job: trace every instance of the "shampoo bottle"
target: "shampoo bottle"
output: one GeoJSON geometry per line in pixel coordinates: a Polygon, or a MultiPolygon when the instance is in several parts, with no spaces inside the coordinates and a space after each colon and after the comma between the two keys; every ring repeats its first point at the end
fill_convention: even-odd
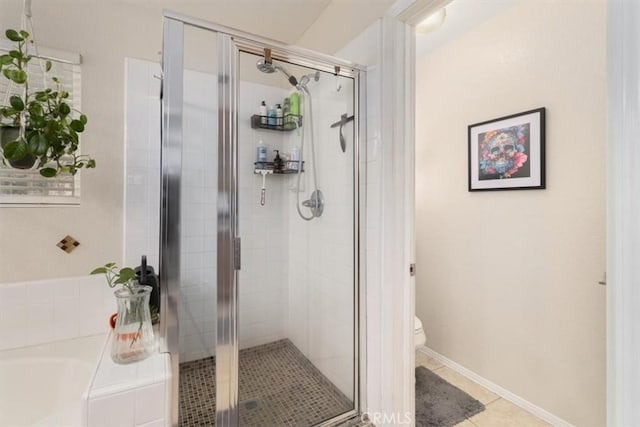
{"type": "Polygon", "coordinates": [[[263,124],[267,124],[267,107],[265,101],[263,100],[259,108],[260,123],[263,124]]]}
{"type": "Polygon", "coordinates": [[[298,147],[293,147],[291,151],[291,161],[297,162],[300,161],[300,148],[298,147]]]}
{"type": "Polygon", "coordinates": [[[300,172],[302,168],[300,152],[300,148],[296,146],[292,148],[291,152],[290,165],[290,169],[300,172]]]}
{"type": "Polygon", "coordinates": [[[263,141],[264,140],[259,140],[257,148],[257,166],[259,167],[263,167],[266,165],[267,159],[267,148],[263,141]]]}
{"type": "Polygon", "coordinates": [[[272,107],[268,109],[267,118],[267,124],[275,126],[277,123],[276,112],[275,108],[272,107]]]}
{"type": "Polygon", "coordinates": [[[283,125],[283,110],[280,104],[276,104],[276,125],[281,126],[283,125]]]}

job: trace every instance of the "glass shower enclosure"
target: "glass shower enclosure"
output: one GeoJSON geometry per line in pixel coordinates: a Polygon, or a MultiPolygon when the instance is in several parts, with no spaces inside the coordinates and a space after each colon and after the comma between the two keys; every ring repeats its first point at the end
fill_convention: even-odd
{"type": "Polygon", "coordinates": [[[361,151],[365,70],[357,64],[165,11],[162,84],[161,215],[160,269],[162,287],[161,328],[164,350],[171,354],[173,381],[173,424],[182,426],[213,425],[223,426],[330,425],[358,416],[362,396],[360,370],[365,353],[360,344],[363,328],[361,307],[360,241],[363,212],[360,199],[361,151]]]}

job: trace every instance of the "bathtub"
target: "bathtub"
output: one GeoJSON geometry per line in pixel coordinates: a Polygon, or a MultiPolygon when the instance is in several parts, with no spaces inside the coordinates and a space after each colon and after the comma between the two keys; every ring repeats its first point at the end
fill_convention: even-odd
{"type": "Polygon", "coordinates": [[[0,426],[53,426],[76,427],[81,425],[82,395],[87,388],[94,372],[107,336],[102,334],[22,348],[0,351],[0,426]]]}

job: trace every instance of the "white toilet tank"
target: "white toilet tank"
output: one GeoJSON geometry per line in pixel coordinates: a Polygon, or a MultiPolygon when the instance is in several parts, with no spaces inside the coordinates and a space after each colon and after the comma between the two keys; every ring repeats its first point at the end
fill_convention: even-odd
{"type": "Polygon", "coordinates": [[[416,316],[414,319],[414,345],[416,349],[425,345],[426,341],[426,336],[424,332],[422,323],[420,319],[416,316]]]}

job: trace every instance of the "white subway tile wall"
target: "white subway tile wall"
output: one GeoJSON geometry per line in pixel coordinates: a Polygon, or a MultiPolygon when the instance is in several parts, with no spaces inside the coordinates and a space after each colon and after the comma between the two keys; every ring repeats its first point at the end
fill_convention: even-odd
{"type": "MultiPolygon", "coordinates": [[[[187,70],[184,78],[183,167],[182,194],[181,277],[180,336],[181,362],[212,356],[215,336],[216,227],[217,151],[217,101],[216,94],[217,80],[213,75],[187,70]]],[[[160,75],[160,64],[128,58],[126,65],[126,166],[125,243],[124,251],[126,265],[138,265],[141,255],[146,254],[149,264],[158,269],[160,192],[160,84],[156,76],[160,75]]]]}
{"type": "MultiPolygon", "coordinates": [[[[354,202],[354,154],[353,123],[347,124],[343,131],[346,141],[346,153],[341,152],[338,129],[329,126],[340,120],[342,114],[353,115],[353,80],[341,78],[342,90],[337,93],[335,77],[323,74],[318,82],[309,85],[313,104],[316,160],[318,187],[324,193],[325,207],[322,217],[309,221],[304,221],[298,217],[295,205],[296,201],[295,192],[288,192],[288,258],[287,263],[289,288],[287,305],[289,309],[288,318],[288,336],[310,361],[349,398],[353,399],[354,382],[353,378],[354,362],[354,202]]],[[[307,200],[312,190],[311,173],[305,173],[306,189],[300,194],[300,200],[307,200]]],[[[311,166],[310,144],[307,138],[304,154],[308,171],[311,166]]],[[[299,139],[292,135],[294,139],[299,145],[299,139]]]]}
{"type": "MultiPolygon", "coordinates": [[[[301,142],[296,132],[275,132],[250,128],[250,116],[257,113],[260,102],[265,99],[269,105],[279,103],[290,93],[287,89],[242,81],[239,93],[238,153],[239,183],[239,231],[242,238],[242,268],[239,274],[239,340],[241,349],[289,337],[312,362],[349,397],[353,397],[354,332],[353,182],[354,177],[353,124],[346,125],[347,153],[341,152],[337,128],[329,128],[344,113],[353,114],[353,82],[344,78],[341,93],[336,92],[335,77],[323,75],[320,81],[309,86],[313,93],[318,181],[327,203],[323,217],[309,222],[298,218],[295,206],[295,175],[267,176],[265,206],[259,205],[262,177],[253,173],[257,145],[260,138],[267,145],[269,159],[273,158],[276,148],[285,154],[301,142]]],[[[181,362],[213,356],[216,326],[216,265],[217,111],[216,76],[187,70],[184,87],[184,133],[182,207],[182,285],[180,315],[180,334],[181,362]]],[[[127,176],[125,255],[127,264],[137,264],[140,254],[147,254],[152,265],[157,266],[158,241],[159,183],[159,136],[160,114],[148,114],[147,102],[159,104],[157,78],[159,66],[150,62],[128,59],[127,64],[127,176]],[[147,196],[136,197],[137,192],[146,192],[147,196]]],[[[308,198],[311,190],[310,173],[304,173],[301,200],[308,198]]],[[[311,155],[307,139],[304,155],[307,169],[311,167],[311,155]]]]}
{"type": "Polygon", "coordinates": [[[217,165],[218,161],[217,128],[217,79],[215,75],[186,70],[184,79],[182,177],[181,197],[182,205],[181,217],[183,223],[181,239],[181,297],[179,314],[180,328],[180,361],[184,362],[214,355],[216,306],[216,281],[217,249],[215,244],[217,233],[217,165]]]}
{"type": "Polygon", "coordinates": [[[103,276],[82,276],[47,280],[0,284],[0,350],[15,348],[80,337],[106,333],[109,329],[108,324],[109,316],[116,311],[116,303],[113,290],[108,287],[103,276]]]}
{"type": "Polygon", "coordinates": [[[126,184],[125,189],[124,262],[126,266],[135,266],[139,265],[141,255],[147,255],[148,264],[157,268],[159,252],[160,181],[160,80],[156,77],[161,75],[160,65],[152,62],[126,58],[125,63],[126,74],[125,83],[125,162],[126,184]]]}
{"type": "MultiPolygon", "coordinates": [[[[239,343],[241,349],[275,341],[287,337],[286,324],[288,307],[287,303],[288,225],[290,215],[287,204],[288,186],[295,180],[295,175],[267,175],[264,207],[260,203],[262,175],[254,174],[254,163],[257,159],[257,147],[260,139],[267,148],[267,158],[270,162],[275,156],[274,150],[279,150],[282,156],[292,149],[290,133],[251,128],[250,117],[259,112],[258,107],[263,99],[269,105],[282,104],[289,91],[285,89],[241,80],[239,92],[238,156],[239,160],[239,232],[242,238],[242,267],[239,273],[239,343]]],[[[256,68],[249,68],[253,73],[256,68]]]]}

